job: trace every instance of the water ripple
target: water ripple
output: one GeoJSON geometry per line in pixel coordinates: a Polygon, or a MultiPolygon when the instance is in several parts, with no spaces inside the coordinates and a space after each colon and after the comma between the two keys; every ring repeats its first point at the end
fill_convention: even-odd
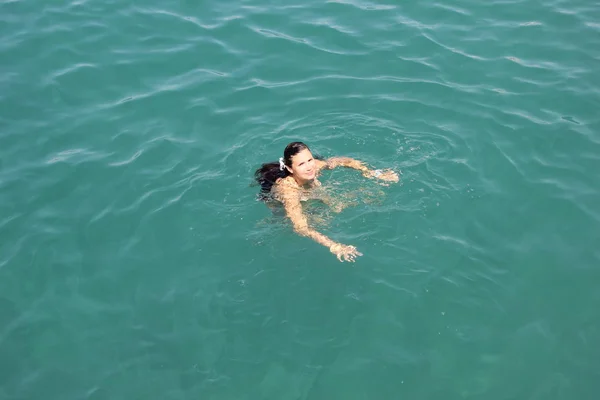
{"type": "Polygon", "coordinates": [[[398,7],[395,5],[389,5],[377,3],[370,2],[363,0],[358,1],[342,0],[328,0],[327,3],[332,3],[337,4],[348,5],[356,8],[361,10],[370,11],[392,10],[398,7]]]}

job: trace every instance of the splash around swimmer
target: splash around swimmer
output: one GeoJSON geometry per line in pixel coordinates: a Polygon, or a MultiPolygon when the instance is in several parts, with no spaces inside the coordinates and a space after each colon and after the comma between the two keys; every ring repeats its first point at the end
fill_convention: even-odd
{"type": "Polygon", "coordinates": [[[302,236],[308,237],[326,247],[341,261],[354,262],[355,258],[362,255],[354,246],[336,242],[310,227],[300,202],[310,197],[310,193],[322,185],[318,180],[319,173],[323,170],[344,167],[360,171],[365,178],[371,178],[394,183],[399,181],[398,174],[391,170],[371,170],[361,161],[347,157],[333,157],[325,160],[315,158],[307,145],[301,142],[292,142],[286,146],[283,156],[276,162],[265,163],[255,171],[255,178],[261,186],[261,194],[281,203],[285,209],[286,215],[291,221],[295,232],[302,236]]]}

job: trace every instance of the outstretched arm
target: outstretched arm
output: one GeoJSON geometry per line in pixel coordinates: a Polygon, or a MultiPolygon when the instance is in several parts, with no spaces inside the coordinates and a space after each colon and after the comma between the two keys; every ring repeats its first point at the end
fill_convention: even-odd
{"type": "Polygon", "coordinates": [[[333,157],[325,161],[323,168],[332,169],[338,167],[346,167],[361,171],[363,175],[368,178],[372,178],[374,177],[383,180],[393,182],[398,182],[399,179],[398,174],[391,170],[378,170],[380,169],[373,170],[369,169],[363,162],[349,157],[333,157]]]}
{"type": "Polygon", "coordinates": [[[368,172],[369,168],[362,162],[358,160],[347,157],[333,157],[326,160],[326,168],[333,169],[337,167],[345,167],[355,169],[363,172],[363,174],[368,172]]]}
{"type": "Polygon", "coordinates": [[[281,198],[288,217],[292,222],[295,232],[302,236],[308,237],[320,244],[328,248],[341,261],[349,261],[353,262],[355,257],[362,255],[354,246],[349,246],[334,242],[333,240],[311,228],[308,224],[306,217],[303,212],[299,197],[297,191],[289,188],[282,188],[281,198]]]}

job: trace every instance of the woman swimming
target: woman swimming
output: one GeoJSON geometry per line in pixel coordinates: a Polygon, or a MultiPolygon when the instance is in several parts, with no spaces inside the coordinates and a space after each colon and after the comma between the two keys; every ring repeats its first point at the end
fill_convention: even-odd
{"type": "Polygon", "coordinates": [[[341,261],[348,261],[353,262],[356,257],[363,255],[354,246],[341,244],[334,241],[310,227],[302,208],[301,202],[313,198],[319,198],[320,183],[317,178],[321,170],[339,167],[345,167],[359,170],[366,178],[375,178],[390,182],[398,182],[400,177],[392,170],[371,170],[358,160],[346,157],[335,157],[325,160],[315,159],[307,145],[301,142],[292,142],[285,148],[283,157],[277,162],[263,164],[255,173],[255,177],[260,185],[263,198],[267,196],[283,204],[287,216],[291,221],[297,234],[308,237],[325,246],[341,261]]]}

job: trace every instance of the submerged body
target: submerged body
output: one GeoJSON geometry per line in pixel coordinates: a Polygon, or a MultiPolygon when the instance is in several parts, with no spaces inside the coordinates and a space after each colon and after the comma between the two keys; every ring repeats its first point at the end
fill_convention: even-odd
{"type": "Polygon", "coordinates": [[[371,170],[360,161],[346,157],[336,157],[325,160],[315,159],[307,146],[300,142],[289,143],[284,152],[284,157],[280,158],[278,166],[274,163],[264,164],[262,168],[256,171],[257,179],[263,187],[263,192],[268,191],[272,199],[282,203],[287,217],[291,220],[295,231],[300,235],[308,237],[325,246],[341,261],[353,261],[358,256],[363,255],[353,246],[341,244],[334,241],[310,227],[306,216],[303,211],[301,202],[311,199],[318,199],[323,201],[339,212],[344,207],[340,202],[336,202],[325,191],[318,180],[319,173],[324,169],[332,169],[338,167],[346,167],[361,171],[366,178],[376,178],[390,182],[398,182],[398,175],[392,171],[371,170]],[[278,167],[279,173],[273,173],[273,167],[278,167]]]}

